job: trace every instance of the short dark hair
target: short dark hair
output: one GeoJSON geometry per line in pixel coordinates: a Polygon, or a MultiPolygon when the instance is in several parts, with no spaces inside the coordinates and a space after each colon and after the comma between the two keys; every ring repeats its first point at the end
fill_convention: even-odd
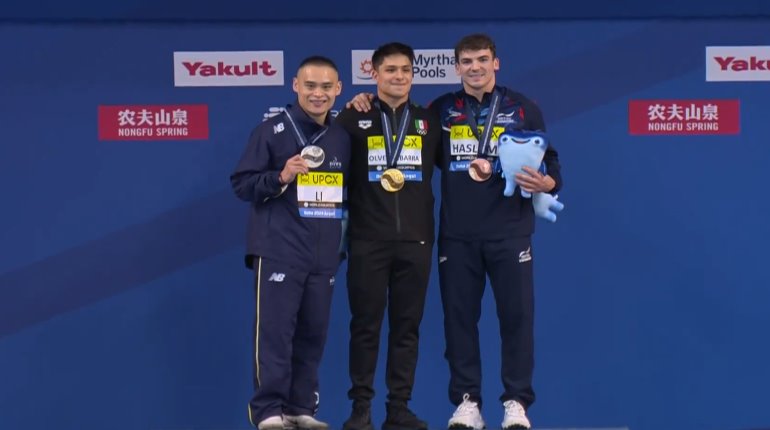
{"type": "Polygon", "coordinates": [[[314,55],[306,58],[301,62],[297,70],[299,70],[308,65],[325,66],[331,67],[335,72],[339,73],[338,69],[336,65],[332,60],[327,57],[318,55],[314,55]]]}
{"type": "Polygon", "coordinates": [[[392,42],[379,46],[372,55],[372,65],[375,70],[383,63],[385,57],[398,54],[405,55],[413,65],[415,57],[413,48],[405,44],[398,42],[392,42]]]}
{"type": "Polygon", "coordinates": [[[459,56],[462,51],[477,51],[487,49],[491,51],[493,58],[496,58],[496,47],[494,41],[489,35],[481,33],[474,34],[471,34],[464,37],[457,43],[454,50],[455,56],[455,60],[459,62],[459,56]]]}

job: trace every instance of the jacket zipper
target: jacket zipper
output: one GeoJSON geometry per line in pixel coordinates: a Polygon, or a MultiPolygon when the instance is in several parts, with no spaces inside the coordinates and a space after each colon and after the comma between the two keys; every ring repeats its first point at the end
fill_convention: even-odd
{"type": "Polygon", "coordinates": [[[321,229],[320,222],[314,222],[314,227],[316,239],[315,241],[316,245],[315,260],[315,266],[316,270],[320,270],[320,255],[322,238],[321,237],[321,229]]]}
{"type": "Polygon", "coordinates": [[[397,234],[401,235],[401,223],[400,219],[399,198],[399,192],[395,192],[397,193],[394,193],[395,202],[396,220],[396,228],[397,234]]]}

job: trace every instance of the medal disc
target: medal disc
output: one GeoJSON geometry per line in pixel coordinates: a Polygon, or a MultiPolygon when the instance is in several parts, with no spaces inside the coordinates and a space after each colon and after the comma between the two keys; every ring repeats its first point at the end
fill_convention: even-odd
{"type": "Polygon", "coordinates": [[[403,188],[405,181],[404,175],[400,170],[393,168],[384,171],[380,179],[381,186],[387,191],[392,192],[398,191],[403,188]]]}
{"type": "Polygon", "coordinates": [[[481,158],[477,158],[471,162],[469,167],[468,172],[470,176],[474,181],[481,182],[488,180],[491,177],[492,173],[491,165],[489,161],[481,158]]]}
{"type": "Polygon", "coordinates": [[[303,148],[300,155],[306,162],[309,168],[317,168],[323,163],[325,156],[323,149],[319,147],[314,145],[310,145],[303,148]]]}

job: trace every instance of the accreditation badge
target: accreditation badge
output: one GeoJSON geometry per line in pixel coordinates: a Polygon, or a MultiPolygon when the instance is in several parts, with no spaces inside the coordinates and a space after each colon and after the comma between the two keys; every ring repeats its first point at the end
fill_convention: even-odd
{"type": "Polygon", "coordinates": [[[386,142],[382,136],[371,136],[367,138],[368,157],[368,178],[370,182],[381,182],[381,178],[384,172],[390,168],[399,170],[403,174],[405,182],[421,182],[423,177],[422,172],[422,146],[423,148],[422,136],[413,135],[406,137],[403,147],[395,166],[388,166],[386,150],[385,149],[386,142]]]}
{"type": "Polygon", "coordinates": [[[297,200],[300,216],[307,218],[321,218],[342,219],[343,187],[343,174],[339,172],[310,172],[307,174],[301,174],[297,176],[297,200]]]}

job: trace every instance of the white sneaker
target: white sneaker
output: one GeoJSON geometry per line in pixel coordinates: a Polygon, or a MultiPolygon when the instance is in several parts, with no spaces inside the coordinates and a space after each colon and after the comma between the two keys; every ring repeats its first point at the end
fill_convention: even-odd
{"type": "Polygon", "coordinates": [[[467,393],[463,395],[463,401],[457,408],[448,422],[448,427],[458,429],[458,428],[480,430],[485,429],[485,423],[481,415],[478,407],[478,403],[469,400],[469,396],[467,393]]]}
{"type": "Polygon", "coordinates": [[[284,426],[283,425],[283,420],[281,416],[271,416],[259,422],[257,426],[258,430],[283,430],[284,426]]]}
{"type": "Polygon", "coordinates": [[[284,415],[284,429],[311,430],[328,430],[328,424],[320,421],[309,415],[304,415],[294,416],[284,415]]]}
{"type": "Polygon", "coordinates": [[[531,424],[527,417],[523,406],[515,400],[509,400],[503,403],[505,409],[503,422],[501,427],[505,430],[512,429],[531,429],[531,424]]]}

